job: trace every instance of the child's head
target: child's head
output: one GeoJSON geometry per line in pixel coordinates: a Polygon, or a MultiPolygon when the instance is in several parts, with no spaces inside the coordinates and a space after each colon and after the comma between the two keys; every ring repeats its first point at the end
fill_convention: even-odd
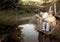
{"type": "Polygon", "coordinates": [[[46,11],[44,9],[40,9],[39,14],[39,15],[43,15],[46,11]]]}

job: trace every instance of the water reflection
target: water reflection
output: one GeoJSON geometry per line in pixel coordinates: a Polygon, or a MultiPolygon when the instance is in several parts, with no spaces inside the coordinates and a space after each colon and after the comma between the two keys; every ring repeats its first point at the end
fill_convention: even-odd
{"type": "Polygon", "coordinates": [[[24,38],[24,42],[38,42],[38,31],[37,33],[34,29],[34,25],[32,24],[24,24],[26,25],[21,25],[18,27],[23,27],[22,31],[24,35],[23,38],[24,38]]]}

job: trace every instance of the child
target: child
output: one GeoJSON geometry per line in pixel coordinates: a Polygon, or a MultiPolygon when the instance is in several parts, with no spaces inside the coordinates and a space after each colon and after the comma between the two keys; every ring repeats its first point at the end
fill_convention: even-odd
{"type": "Polygon", "coordinates": [[[46,27],[46,31],[48,31],[52,29],[50,28],[54,28],[55,25],[56,27],[56,19],[54,15],[53,17],[53,13],[49,13],[48,17],[44,20],[47,21],[46,27]]]}

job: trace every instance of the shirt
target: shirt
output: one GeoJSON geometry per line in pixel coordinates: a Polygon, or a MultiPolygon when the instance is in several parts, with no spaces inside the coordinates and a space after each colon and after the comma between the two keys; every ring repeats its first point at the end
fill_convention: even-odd
{"type": "Polygon", "coordinates": [[[51,22],[53,25],[56,25],[56,18],[53,16],[49,16],[47,19],[47,21],[51,22]]]}
{"type": "Polygon", "coordinates": [[[46,11],[42,17],[43,19],[44,17],[44,19],[48,17],[48,13],[46,11]]]}

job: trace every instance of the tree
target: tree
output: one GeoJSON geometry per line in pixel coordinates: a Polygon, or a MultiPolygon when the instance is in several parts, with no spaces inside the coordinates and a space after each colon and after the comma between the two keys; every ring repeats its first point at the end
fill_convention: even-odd
{"type": "Polygon", "coordinates": [[[16,8],[16,6],[19,0],[0,0],[0,9],[7,9],[16,8]]]}

